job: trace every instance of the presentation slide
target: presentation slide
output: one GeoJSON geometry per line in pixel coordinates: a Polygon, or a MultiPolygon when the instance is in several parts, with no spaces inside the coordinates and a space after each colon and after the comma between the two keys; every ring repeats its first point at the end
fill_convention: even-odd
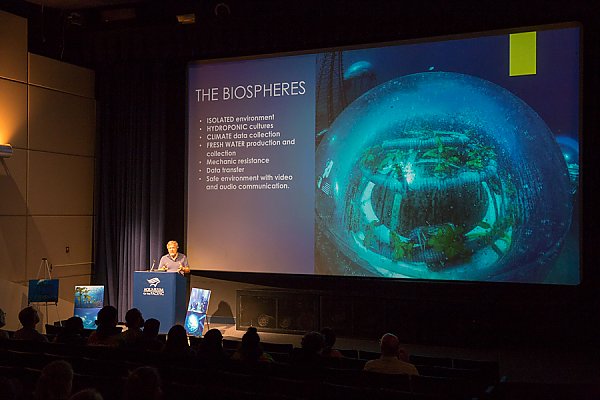
{"type": "Polygon", "coordinates": [[[580,29],[575,23],[523,29],[313,52],[189,63],[188,72],[188,145],[186,250],[192,269],[200,270],[441,280],[543,283],[575,285],[580,283],[579,243],[580,29]]]}

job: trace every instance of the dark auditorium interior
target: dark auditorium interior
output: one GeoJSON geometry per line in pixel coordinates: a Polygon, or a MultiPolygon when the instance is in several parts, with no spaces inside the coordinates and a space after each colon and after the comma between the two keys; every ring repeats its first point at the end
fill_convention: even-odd
{"type": "MultiPolygon", "coordinates": [[[[119,322],[133,306],[134,272],[153,269],[170,239],[179,242],[179,251],[191,257],[188,287],[211,289],[205,327],[222,331],[224,348],[231,355],[249,326],[256,326],[265,350],[273,355],[274,365],[253,367],[233,362],[218,366],[188,357],[0,339],[0,377],[11,377],[32,389],[42,370],[51,360],[67,359],[75,372],[73,388],[96,387],[106,399],[121,398],[127,375],[137,366],[156,366],[163,381],[164,398],[219,396],[221,398],[600,399],[600,272],[596,207],[600,162],[594,149],[600,149],[600,8],[592,0],[557,1],[0,0],[0,309],[7,313],[3,329],[10,333],[21,328],[17,315],[30,301],[31,280],[59,279],[58,302],[35,303],[41,318],[38,327],[50,340],[73,313],[75,285],[104,285],[104,304],[118,308],[119,322]],[[578,88],[553,82],[556,97],[575,96],[578,165],[569,211],[573,221],[547,221],[567,228],[571,235],[556,242],[570,249],[559,255],[577,277],[564,280],[384,278],[362,273],[277,273],[277,270],[212,269],[191,237],[205,223],[211,227],[213,210],[192,213],[208,217],[190,224],[193,207],[203,208],[189,195],[192,157],[189,82],[196,78],[189,65],[224,65],[225,60],[252,61],[278,55],[308,55],[323,49],[363,49],[384,43],[408,43],[416,46],[433,38],[452,40],[548,27],[578,27],[578,88]],[[379,357],[379,337],[394,332],[419,370],[419,378],[366,376],[362,368],[366,360],[379,357]],[[335,347],[346,356],[314,372],[289,362],[305,333],[331,326],[338,333],[335,347]]],[[[543,182],[547,188],[525,188],[557,195],[561,184],[552,178],[543,182]]],[[[207,252],[207,259],[220,252],[227,259],[227,237],[207,242],[224,244],[207,252]]],[[[520,251],[539,251],[534,268],[553,262],[542,251],[524,247],[520,251]]],[[[349,260],[352,244],[344,242],[339,251],[349,260]]],[[[561,63],[538,55],[538,65],[561,63]]],[[[257,224],[247,231],[266,238],[257,224]]],[[[337,236],[318,236],[331,245],[337,236]]],[[[436,150],[441,154],[444,146],[437,135],[436,150]]],[[[204,339],[189,337],[192,347],[204,339]]],[[[231,209],[231,219],[244,212],[231,209]]],[[[284,232],[286,220],[275,223],[284,232]]],[[[161,325],[161,337],[170,329],[161,325]]]]}

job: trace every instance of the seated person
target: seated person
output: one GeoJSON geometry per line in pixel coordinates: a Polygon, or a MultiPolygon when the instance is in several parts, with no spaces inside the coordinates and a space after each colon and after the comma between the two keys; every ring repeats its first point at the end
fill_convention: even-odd
{"type": "Polygon", "coordinates": [[[128,329],[122,333],[123,345],[127,347],[136,347],[142,335],[142,328],[144,324],[144,320],[142,314],[140,310],[136,308],[131,308],[133,309],[128,310],[125,316],[126,325],[128,329]]]}
{"type": "Polygon", "coordinates": [[[380,359],[371,360],[366,363],[363,370],[377,373],[392,374],[397,374],[420,375],[414,365],[400,359],[401,357],[406,359],[406,353],[400,347],[399,339],[394,335],[390,333],[385,333],[380,341],[381,355],[380,359]]]}
{"type": "Polygon", "coordinates": [[[129,400],[136,400],[140,399],[149,400],[158,400],[163,398],[162,384],[159,373],[155,368],[147,366],[142,366],[134,370],[127,379],[125,387],[124,399],[129,400]]]}
{"type": "Polygon", "coordinates": [[[57,343],[64,343],[78,345],[85,345],[87,340],[83,335],[84,330],[82,318],[74,316],[66,320],[63,328],[61,332],[56,336],[55,341],[57,343]]]}
{"type": "Polygon", "coordinates": [[[232,355],[231,359],[253,363],[254,362],[273,362],[273,358],[267,353],[263,352],[258,333],[256,327],[249,327],[243,337],[239,349],[232,355]]]}
{"type": "Polygon", "coordinates": [[[138,344],[139,348],[146,350],[155,351],[159,351],[164,347],[164,343],[158,339],[159,332],[160,326],[160,321],[154,318],[150,318],[144,322],[144,326],[141,337],[139,339],[138,344]]]}
{"type": "Polygon", "coordinates": [[[324,346],[321,354],[323,357],[336,358],[343,358],[342,353],[338,350],[333,348],[335,344],[336,340],[336,336],[335,331],[331,328],[326,327],[321,330],[321,334],[323,335],[324,341],[324,346]]]}
{"type": "Polygon", "coordinates": [[[220,363],[226,360],[227,356],[222,346],[223,337],[221,333],[218,329],[213,328],[207,331],[202,340],[199,346],[197,354],[202,361],[208,364],[220,363]]]}
{"type": "Polygon", "coordinates": [[[15,332],[13,338],[17,340],[28,340],[33,341],[48,342],[47,338],[42,334],[36,330],[36,326],[40,321],[40,319],[37,310],[30,306],[28,306],[19,312],[18,318],[23,327],[15,332]]]}
{"type": "Polygon", "coordinates": [[[66,360],[56,360],[46,365],[41,372],[35,387],[34,395],[34,399],[38,400],[65,399],[69,399],[72,389],[74,372],[71,365],[66,360]]]}
{"type": "Polygon", "coordinates": [[[321,333],[313,331],[304,335],[301,341],[301,349],[296,349],[292,354],[292,363],[298,365],[315,366],[319,366],[323,364],[321,354],[324,344],[324,339],[321,333]]]}
{"type": "Polygon", "coordinates": [[[24,397],[22,392],[23,392],[22,384],[18,378],[14,377],[10,377],[0,376],[0,398],[8,400],[17,400],[24,397]]]}
{"type": "Polygon", "coordinates": [[[6,314],[0,307],[0,340],[10,339],[9,338],[8,332],[7,332],[2,329],[6,324],[6,314]]]}
{"type": "Polygon", "coordinates": [[[177,324],[177,325],[172,326],[167,335],[167,340],[162,350],[164,352],[173,355],[184,356],[193,355],[193,352],[188,342],[187,333],[182,325],[177,324]]]}
{"type": "Polygon", "coordinates": [[[89,345],[109,346],[114,347],[119,346],[122,341],[121,334],[121,329],[117,328],[118,318],[118,313],[115,307],[107,305],[102,308],[98,313],[96,322],[97,328],[89,337],[87,343],[89,345]]]}

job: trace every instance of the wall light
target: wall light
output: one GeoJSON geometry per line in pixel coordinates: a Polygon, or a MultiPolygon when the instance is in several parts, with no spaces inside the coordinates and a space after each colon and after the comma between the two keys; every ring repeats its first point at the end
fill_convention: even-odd
{"type": "Polygon", "coordinates": [[[6,158],[10,158],[11,157],[13,153],[13,149],[11,145],[10,144],[6,144],[4,145],[0,145],[0,159],[6,158]]]}

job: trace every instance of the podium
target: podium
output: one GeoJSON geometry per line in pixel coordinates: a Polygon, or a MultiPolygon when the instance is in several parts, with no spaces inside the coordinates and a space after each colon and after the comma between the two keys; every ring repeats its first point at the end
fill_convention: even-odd
{"type": "Polygon", "coordinates": [[[186,309],[186,297],[187,283],[186,278],[178,273],[172,272],[142,271],[134,271],[133,294],[133,307],[137,308],[142,312],[144,319],[154,318],[160,321],[160,333],[167,333],[170,328],[176,324],[184,324],[186,309]]]}

